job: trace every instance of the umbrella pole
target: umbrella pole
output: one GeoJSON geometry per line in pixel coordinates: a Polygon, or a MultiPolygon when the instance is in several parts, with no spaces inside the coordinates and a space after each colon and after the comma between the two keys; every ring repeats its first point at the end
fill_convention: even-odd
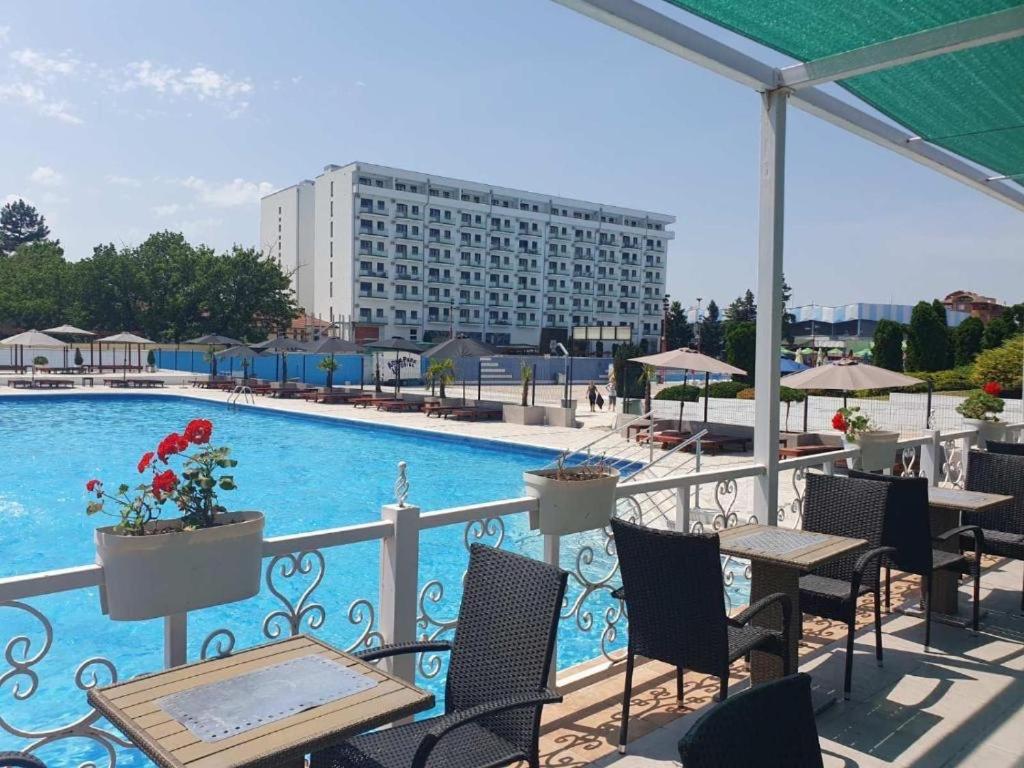
{"type": "Polygon", "coordinates": [[[706,426],[708,419],[709,395],[709,372],[705,372],[704,385],[705,390],[704,407],[704,422],[706,426]]]}
{"type": "Polygon", "coordinates": [[[397,399],[400,392],[400,372],[399,353],[396,349],[395,360],[395,364],[396,362],[394,393],[397,399]]]}
{"type": "Polygon", "coordinates": [[[681,434],[682,431],[683,410],[684,404],[684,400],[680,398],[679,415],[679,420],[678,429],[681,434]]]}
{"type": "Polygon", "coordinates": [[[843,394],[843,409],[847,408],[848,391],[844,389],[843,394]]]}

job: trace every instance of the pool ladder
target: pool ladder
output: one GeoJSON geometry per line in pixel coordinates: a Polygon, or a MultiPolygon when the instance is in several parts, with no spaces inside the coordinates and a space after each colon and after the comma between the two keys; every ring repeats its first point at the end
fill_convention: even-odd
{"type": "Polygon", "coordinates": [[[255,405],[255,399],[251,388],[247,385],[238,385],[232,391],[228,398],[228,404],[237,409],[240,403],[255,405]]]}

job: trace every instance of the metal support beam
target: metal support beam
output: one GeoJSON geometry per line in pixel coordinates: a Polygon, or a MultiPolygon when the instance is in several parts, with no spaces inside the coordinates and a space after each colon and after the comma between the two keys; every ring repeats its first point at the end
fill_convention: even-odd
{"type": "Polygon", "coordinates": [[[755,400],[753,461],[765,467],[767,471],[755,479],[753,512],[759,521],[772,525],[778,524],[778,465],[780,348],[783,306],[782,295],[786,119],[787,91],[773,90],[762,94],[757,282],[757,294],[760,298],[757,316],[755,365],[755,400]]]}
{"type": "MultiPolygon", "coordinates": [[[[632,0],[553,0],[558,3],[673,54],[756,90],[765,91],[775,88],[778,82],[778,70],[632,0]]],[[[795,92],[791,99],[793,106],[911,159],[1024,212],[1024,191],[1017,184],[1007,184],[953,154],[921,140],[913,141],[913,135],[844,101],[813,87],[807,87],[795,92]]]]}
{"type": "Polygon", "coordinates": [[[1024,36],[1024,6],[1020,6],[949,24],[811,61],[781,68],[778,82],[780,86],[798,89],[903,65],[936,56],[1013,39],[1024,36]]]}

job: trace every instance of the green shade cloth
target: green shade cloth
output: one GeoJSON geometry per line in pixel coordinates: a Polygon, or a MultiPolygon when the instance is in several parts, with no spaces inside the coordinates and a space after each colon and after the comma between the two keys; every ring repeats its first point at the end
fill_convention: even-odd
{"type": "MultiPolygon", "coordinates": [[[[1024,184],[1024,37],[941,55],[839,81],[843,87],[923,139],[1024,184]]],[[[799,60],[810,61],[942,26],[1024,5],[1024,0],[775,0],[665,0],[671,4],[799,60]]]]}

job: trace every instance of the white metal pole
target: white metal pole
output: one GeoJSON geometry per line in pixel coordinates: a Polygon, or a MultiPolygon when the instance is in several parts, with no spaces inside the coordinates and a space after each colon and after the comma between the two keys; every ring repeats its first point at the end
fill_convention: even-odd
{"type": "MultiPolygon", "coordinates": [[[[381,549],[379,596],[381,633],[385,643],[401,643],[414,641],[416,636],[419,542],[419,507],[401,503],[384,505],[381,510],[381,518],[393,524],[392,535],[382,540],[381,549]]],[[[407,654],[394,657],[388,660],[389,671],[402,679],[412,683],[415,679],[415,655],[407,654]]]]}
{"type": "Polygon", "coordinates": [[[754,460],[766,468],[766,474],[755,478],[754,499],[754,514],[760,520],[776,526],[778,517],[779,358],[781,338],[784,199],[785,136],[787,92],[776,89],[762,93],[759,228],[757,276],[757,294],[759,302],[756,337],[754,460]]]}
{"type": "Polygon", "coordinates": [[[187,663],[187,649],[188,617],[187,613],[169,615],[164,617],[164,668],[171,668],[187,663]]]}

